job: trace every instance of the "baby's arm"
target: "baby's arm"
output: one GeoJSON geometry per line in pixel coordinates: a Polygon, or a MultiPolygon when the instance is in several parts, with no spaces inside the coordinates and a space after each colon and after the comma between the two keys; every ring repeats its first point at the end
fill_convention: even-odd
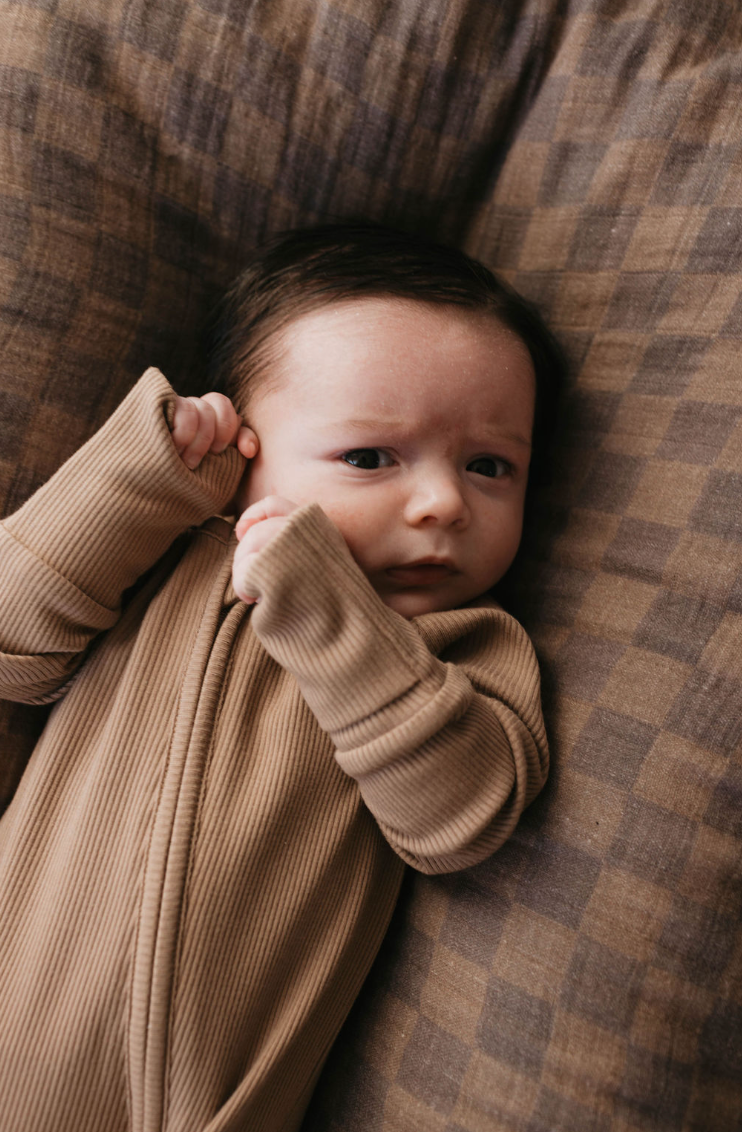
{"type": "MultiPolygon", "coordinates": [[[[232,436],[232,445],[220,454],[205,454],[196,471],[189,470],[177,449],[184,439],[180,401],[161,373],[150,368],[103,427],[19,510],[0,524],[0,697],[29,702],[45,702],[69,679],[91,639],[117,622],[123,592],[159,560],[178,535],[219,511],[232,499],[244,468],[244,458],[236,449],[237,433],[232,436]],[[181,431],[174,441],[167,416],[174,427],[180,419],[181,431]]],[[[215,423],[210,448],[218,431],[215,423]]]]}
{"type": "MultiPolygon", "coordinates": [[[[258,598],[252,626],[271,655],[295,677],[320,726],[332,736],[339,765],[357,781],[365,801],[392,847],[404,860],[423,872],[449,872],[478,862],[499,847],[512,832],[522,811],[545,783],[548,754],[540,706],[538,668],[532,646],[520,625],[500,608],[471,607],[423,616],[410,623],[384,605],[352,558],[341,535],[316,504],[292,510],[274,499],[267,504],[272,517],[251,527],[235,558],[235,589],[244,596],[258,598]],[[261,526],[273,523],[262,548],[255,547],[261,526]]],[[[260,506],[249,509],[254,519],[260,506]]]]}

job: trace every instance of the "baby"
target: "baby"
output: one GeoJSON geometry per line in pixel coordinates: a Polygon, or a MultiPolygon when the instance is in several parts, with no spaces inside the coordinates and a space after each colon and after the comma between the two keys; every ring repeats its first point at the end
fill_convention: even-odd
{"type": "Polygon", "coordinates": [[[157,370],[147,371],[106,425],[0,528],[0,695],[28,703],[58,701],[0,829],[0,1090],[3,1126],[16,1132],[287,1132],[297,1129],[325,1057],[374,959],[397,899],[405,862],[430,874],[476,864],[502,844],[545,780],[548,760],[534,651],[520,626],[487,594],[511,564],[519,544],[531,453],[542,451],[559,373],[559,356],[538,316],[480,265],[454,250],[374,226],[338,226],[285,234],[260,251],[227,297],[213,356],[218,393],[180,399],[157,370]]]}

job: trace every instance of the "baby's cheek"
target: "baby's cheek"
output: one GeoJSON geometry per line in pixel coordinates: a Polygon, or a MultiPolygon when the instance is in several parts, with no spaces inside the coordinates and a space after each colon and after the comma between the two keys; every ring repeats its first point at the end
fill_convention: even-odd
{"type": "Polygon", "coordinates": [[[370,563],[369,552],[370,548],[368,527],[364,527],[364,522],[360,505],[353,506],[336,501],[321,498],[317,499],[325,513],[338,529],[345,540],[354,559],[363,570],[367,573],[370,563]]]}
{"type": "Polygon", "coordinates": [[[242,513],[249,506],[250,478],[250,465],[248,464],[241,479],[234,497],[234,508],[235,514],[239,517],[242,513]]]}
{"type": "Polygon", "coordinates": [[[521,539],[521,524],[514,521],[509,531],[503,531],[503,536],[495,545],[489,558],[483,560],[487,565],[485,572],[485,578],[489,583],[483,588],[487,589],[496,584],[505,574],[510,567],[516,555],[521,539]]]}
{"type": "Polygon", "coordinates": [[[381,567],[379,546],[370,546],[366,538],[360,537],[353,532],[346,533],[341,529],[353,559],[362,571],[373,583],[374,577],[379,571],[381,567]]]}
{"type": "Polygon", "coordinates": [[[281,494],[271,484],[264,461],[259,454],[255,459],[251,461],[244,480],[245,486],[245,508],[269,495],[281,494]]]}

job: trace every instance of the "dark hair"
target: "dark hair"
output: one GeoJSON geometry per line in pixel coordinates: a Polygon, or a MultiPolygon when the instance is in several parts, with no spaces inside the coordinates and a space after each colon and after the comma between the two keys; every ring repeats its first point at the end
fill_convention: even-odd
{"type": "Polygon", "coordinates": [[[364,297],[397,297],[488,312],[518,335],[528,349],[534,365],[536,384],[536,412],[534,426],[532,468],[541,465],[551,439],[558,396],[565,369],[563,354],[535,308],[479,262],[455,248],[377,224],[363,222],[326,225],[282,232],[256,250],[247,267],[236,279],[219,306],[211,334],[209,377],[212,385],[232,398],[239,412],[244,412],[251,395],[265,383],[280,340],[279,332],[296,317],[338,301],[364,297]]]}

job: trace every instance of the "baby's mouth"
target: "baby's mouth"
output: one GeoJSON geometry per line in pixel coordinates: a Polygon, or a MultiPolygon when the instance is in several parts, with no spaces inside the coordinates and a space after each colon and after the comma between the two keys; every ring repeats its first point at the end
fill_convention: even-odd
{"type": "Polygon", "coordinates": [[[389,568],[384,572],[393,580],[411,586],[419,586],[432,585],[443,581],[450,577],[457,572],[451,565],[439,562],[421,562],[397,567],[389,568]]]}

